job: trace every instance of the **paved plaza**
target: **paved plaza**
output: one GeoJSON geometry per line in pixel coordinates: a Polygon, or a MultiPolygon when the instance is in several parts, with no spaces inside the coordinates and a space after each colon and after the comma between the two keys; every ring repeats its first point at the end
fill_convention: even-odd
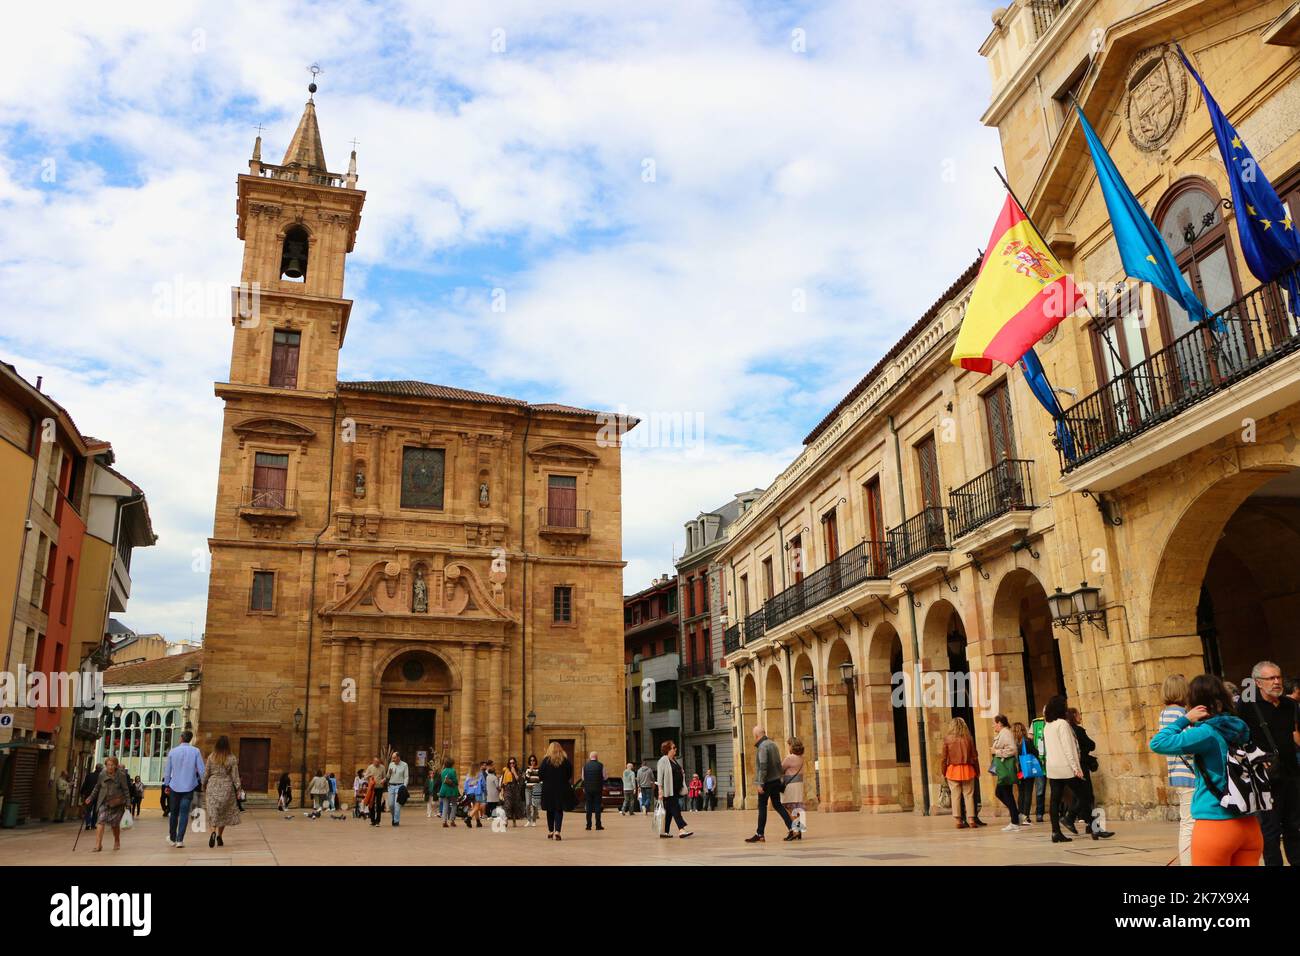
{"type": "Polygon", "coordinates": [[[812,814],[804,840],[785,844],[780,821],[769,827],[767,844],[747,845],[742,840],[753,832],[755,811],[722,811],[686,814],[695,837],[664,841],[653,834],[648,818],[605,813],[605,830],[586,832],[581,814],[566,815],[563,842],[547,841],[544,826],[496,833],[487,826],[469,833],[462,827],[443,829],[437,820],[426,819],[422,805],[411,804],[396,830],[386,820],[378,829],[361,820],[307,819],[300,810],[289,820],[272,808],[247,811],[240,826],[228,830],[225,848],[208,849],[206,834],[190,834],[183,849],[168,848],[165,823],[157,810],[146,810],[134,829],[123,832],[122,851],[111,851],[111,834],[106,834],[104,852],[93,854],[94,833],[83,833],[75,854],[76,823],[42,824],[0,831],[0,864],[103,866],[126,865],[348,865],[372,863],[377,859],[400,865],[458,865],[466,859],[466,850],[507,853],[511,863],[527,865],[863,865],[977,865],[1165,866],[1174,857],[1178,826],[1172,823],[1112,821],[1115,838],[1099,842],[1082,835],[1069,844],[1051,845],[1049,826],[1035,824],[1017,834],[1000,831],[1007,819],[991,818],[988,828],[956,831],[950,816],[923,817],[916,814],[812,814]]]}

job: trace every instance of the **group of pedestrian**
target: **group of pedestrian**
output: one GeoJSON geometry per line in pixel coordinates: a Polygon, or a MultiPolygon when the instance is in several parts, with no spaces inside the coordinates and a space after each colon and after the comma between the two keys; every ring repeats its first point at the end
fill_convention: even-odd
{"type": "Polygon", "coordinates": [[[1181,865],[1256,866],[1262,857],[1265,865],[1276,866],[1300,862],[1300,725],[1300,689],[1284,680],[1280,667],[1270,660],[1255,664],[1247,694],[1212,674],[1202,674],[1189,681],[1182,675],[1169,675],[1162,684],[1164,702],[1159,729],[1148,744],[1153,752],[1166,756],[1169,786],[1178,794],[1180,822],[1178,848],[1181,865]]]}
{"type": "MultiPolygon", "coordinates": [[[[1002,830],[1013,834],[1031,825],[1031,810],[1036,806],[1036,822],[1043,823],[1046,803],[1053,844],[1072,841],[1062,830],[1078,836],[1077,823],[1081,819],[1094,842],[1115,835],[1104,827],[1100,812],[1094,812],[1095,798],[1091,776],[1100,766],[1094,754],[1097,746],[1084,728],[1079,710],[1068,706],[1068,698],[1057,694],[1046,703],[1042,718],[1032,721],[1034,731],[1000,713],[993,718],[994,734],[988,771],[994,778],[995,796],[1007,809],[1011,821],[1002,830]]],[[[941,768],[956,829],[976,829],[988,825],[980,819],[980,782],[982,771],[971,729],[963,718],[954,716],[945,731],[941,768]]]]}

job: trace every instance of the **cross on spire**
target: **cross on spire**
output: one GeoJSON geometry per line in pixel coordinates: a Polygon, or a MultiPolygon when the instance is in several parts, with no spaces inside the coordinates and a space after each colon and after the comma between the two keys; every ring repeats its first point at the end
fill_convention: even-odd
{"type": "Polygon", "coordinates": [[[350,141],[354,151],[359,144],[359,142],[355,137],[350,141]]]}

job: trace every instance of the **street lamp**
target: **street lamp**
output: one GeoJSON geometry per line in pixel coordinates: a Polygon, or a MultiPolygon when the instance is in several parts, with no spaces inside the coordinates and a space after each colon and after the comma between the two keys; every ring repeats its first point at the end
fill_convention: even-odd
{"type": "Polygon", "coordinates": [[[854,666],[851,660],[845,660],[839,667],[842,680],[846,684],[851,685],[855,676],[855,671],[854,666]]]}
{"type": "Polygon", "coordinates": [[[807,697],[815,697],[815,682],[814,677],[810,674],[805,674],[800,679],[803,692],[807,697]]]}
{"type": "Polygon", "coordinates": [[[1101,605],[1100,588],[1090,587],[1085,580],[1078,589],[1067,594],[1059,587],[1055,588],[1054,592],[1048,599],[1053,626],[1066,629],[1082,639],[1082,625],[1085,621],[1108,634],[1105,612],[1101,605]]]}
{"type": "Polygon", "coordinates": [[[295,732],[297,732],[301,730],[304,717],[303,713],[300,708],[296,708],[293,717],[293,721],[295,732]]]}

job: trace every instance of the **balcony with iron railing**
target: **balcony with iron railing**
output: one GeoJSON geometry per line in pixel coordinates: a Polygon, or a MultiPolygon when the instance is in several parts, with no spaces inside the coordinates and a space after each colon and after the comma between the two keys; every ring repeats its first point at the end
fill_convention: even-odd
{"type": "Polygon", "coordinates": [[[725,629],[723,640],[723,648],[724,654],[728,655],[733,653],[740,649],[743,644],[741,633],[742,629],[742,625],[738,623],[725,629]]]}
{"type": "Polygon", "coordinates": [[[945,508],[933,506],[924,509],[895,528],[888,531],[888,553],[890,568],[896,570],[925,555],[950,550],[950,545],[945,529],[945,508]]]}
{"type": "Polygon", "coordinates": [[[683,679],[697,678],[711,675],[714,672],[712,660],[705,659],[682,663],[679,667],[679,677],[683,679]]]}
{"type": "Polygon", "coordinates": [[[742,642],[747,643],[763,637],[766,631],[766,616],[765,609],[761,608],[745,617],[743,621],[743,633],[742,642]]]}
{"type": "Polygon", "coordinates": [[[877,541],[865,541],[806,576],[800,581],[769,599],[764,606],[765,614],[765,629],[769,631],[836,596],[868,580],[887,580],[889,569],[886,543],[877,541]]]}
{"type": "Polygon", "coordinates": [[[567,507],[542,506],[539,510],[539,534],[560,537],[586,537],[590,535],[591,519],[591,511],[567,507]]]}
{"type": "Polygon", "coordinates": [[[949,493],[949,517],[953,540],[959,538],[1010,512],[1034,509],[1032,490],[1032,460],[1004,459],[982,474],[949,493]]]}
{"type": "MultiPolygon", "coordinates": [[[[1055,440],[1063,473],[1068,474],[1256,375],[1300,349],[1300,323],[1289,307],[1291,296],[1285,276],[1250,292],[1143,361],[1115,376],[1112,380],[1065,411],[1055,440]]],[[[1225,423],[1239,427],[1239,417],[1225,416],[1225,423]]],[[[1300,278],[1299,268],[1292,273],[1291,282],[1300,278]]]]}

